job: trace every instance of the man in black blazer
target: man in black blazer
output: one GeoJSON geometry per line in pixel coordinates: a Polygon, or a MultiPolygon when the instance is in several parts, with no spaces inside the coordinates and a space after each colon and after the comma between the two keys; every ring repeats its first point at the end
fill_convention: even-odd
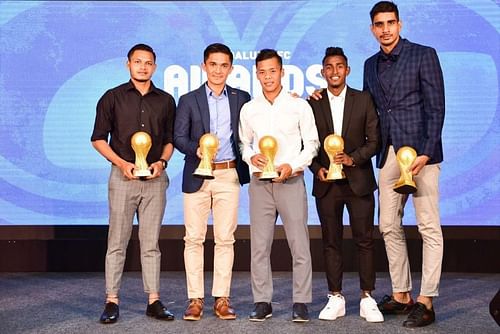
{"type": "Polygon", "coordinates": [[[243,161],[238,147],[239,139],[238,129],[240,110],[243,104],[250,100],[250,95],[246,92],[226,85],[226,81],[232,70],[233,54],[225,44],[213,43],[205,49],[202,67],[207,75],[207,82],[197,89],[181,97],[179,101],[174,128],[174,144],[179,151],[185,154],[182,187],[184,194],[185,251],[184,256],[189,304],[184,314],[184,320],[199,320],[203,314],[204,298],[204,280],[203,273],[204,245],[208,217],[211,210],[213,215],[213,226],[215,246],[214,251],[214,272],[212,294],[215,298],[214,312],[217,317],[228,320],[236,318],[236,314],[229,301],[234,252],[234,235],[237,225],[237,215],[239,199],[240,184],[248,183],[250,179],[248,165],[243,161]],[[212,164],[214,180],[205,180],[192,176],[202,156],[199,146],[199,138],[206,133],[215,134],[219,140],[219,147],[212,164]]]}
{"type": "Polygon", "coordinates": [[[348,210],[353,237],[359,252],[359,269],[361,294],[360,315],[369,322],[383,322],[383,316],[378,309],[375,301],[370,294],[375,288],[375,272],[373,260],[374,191],[377,187],[371,160],[379,148],[379,127],[378,118],[370,94],[349,88],[345,82],[350,70],[347,58],[340,47],[328,47],[323,60],[322,75],[328,83],[328,88],[322,91],[322,99],[309,101],[314,113],[321,146],[319,153],[313,160],[310,168],[314,175],[313,194],[316,199],[316,205],[322,228],[323,250],[329,291],[327,304],[318,317],[323,320],[332,320],[345,315],[345,302],[342,292],[342,277],[343,269],[342,256],[343,216],[344,206],[348,210]],[[344,139],[344,151],[335,155],[335,163],[342,164],[346,178],[329,183],[326,178],[330,161],[324,149],[324,141],[327,136],[335,133],[344,139]]]}

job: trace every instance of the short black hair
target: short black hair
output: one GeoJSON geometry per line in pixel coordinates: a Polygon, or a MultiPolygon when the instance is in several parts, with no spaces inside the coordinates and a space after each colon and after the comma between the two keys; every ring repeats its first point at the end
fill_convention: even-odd
{"type": "Polygon", "coordinates": [[[399,11],[397,6],[394,2],[390,1],[378,1],[372,8],[370,12],[371,22],[373,23],[374,18],[377,14],[390,12],[395,13],[395,15],[398,22],[399,20],[399,11]]]}
{"type": "Polygon", "coordinates": [[[128,51],[127,56],[128,60],[130,61],[133,53],[138,50],[146,51],[152,53],[153,55],[154,62],[156,62],[156,55],[152,48],[148,45],[144,44],[136,44],[128,51]]]}
{"type": "Polygon", "coordinates": [[[272,49],[263,49],[261,50],[260,50],[255,60],[255,64],[257,65],[260,61],[262,61],[273,58],[277,58],[277,59],[279,63],[280,67],[282,67],[282,57],[278,54],[276,50],[272,49]]]}
{"type": "Polygon", "coordinates": [[[207,46],[204,51],[204,62],[206,62],[210,55],[214,53],[222,53],[228,55],[230,59],[230,62],[232,65],[233,61],[233,54],[228,46],[224,44],[220,43],[214,43],[207,46]]]}
{"type": "Polygon", "coordinates": [[[348,64],[348,59],[346,55],[344,53],[343,49],[339,47],[327,47],[325,50],[325,54],[323,58],[322,63],[324,65],[327,58],[329,57],[336,56],[340,56],[344,58],[347,66],[348,64]]]}

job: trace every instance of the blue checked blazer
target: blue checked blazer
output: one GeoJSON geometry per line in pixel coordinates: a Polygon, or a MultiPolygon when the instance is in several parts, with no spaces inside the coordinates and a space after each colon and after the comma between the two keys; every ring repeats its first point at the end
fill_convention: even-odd
{"type": "Polygon", "coordinates": [[[416,150],[418,155],[426,155],[430,157],[428,164],[440,163],[443,159],[443,154],[441,134],[443,126],[445,111],[444,85],[442,72],[436,52],[433,48],[413,43],[405,39],[401,39],[402,49],[396,62],[390,91],[386,96],[378,79],[378,58],[382,51],[380,51],[366,60],[364,66],[364,90],[368,90],[373,97],[380,120],[381,142],[381,150],[377,156],[377,167],[382,168],[387,156],[389,133],[395,150],[396,151],[403,146],[411,146],[416,150]]]}

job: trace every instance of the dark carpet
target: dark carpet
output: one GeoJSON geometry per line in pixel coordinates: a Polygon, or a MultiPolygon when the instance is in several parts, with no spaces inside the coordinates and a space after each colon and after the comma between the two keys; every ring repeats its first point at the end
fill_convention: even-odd
{"type": "MultiPolygon", "coordinates": [[[[182,320],[182,315],[187,303],[184,272],[162,272],[161,279],[162,301],[177,316],[174,322],[162,322],[145,316],[147,296],[143,293],[141,273],[128,271],[124,276],[121,289],[120,318],[117,324],[103,325],[98,322],[104,303],[104,273],[0,273],[0,333],[139,333],[143,334],[158,333],[312,333],[316,334],[325,333],[475,333],[483,334],[500,333],[500,329],[488,313],[488,304],[500,287],[500,274],[443,273],[440,290],[441,296],[435,299],[436,323],[424,328],[406,329],[401,326],[406,316],[385,316],[385,323],[368,323],[359,316],[359,281],[356,273],[346,273],[344,277],[344,293],[347,305],[347,315],[335,321],[322,321],[316,319],[326,300],[326,281],[323,273],[313,273],[313,303],[308,307],[313,321],[300,325],[291,321],[292,296],[292,274],[288,272],[274,273],[273,317],[262,323],[248,322],[248,315],[253,308],[249,272],[235,272],[233,276],[232,301],[239,317],[232,321],[217,320],[211,311],[213,300],[210,296],[211,276],[208,272],[205,280],[206,292],[205,313],[201,321],[191,322],[182,320]]],[[[373,293],[376,300],[391,291],[388,273],[377,273],[377,290],[373,293]]],[[[420,274],[416,273],[414,277],[414,291],[418,291],[420,274]]]]}

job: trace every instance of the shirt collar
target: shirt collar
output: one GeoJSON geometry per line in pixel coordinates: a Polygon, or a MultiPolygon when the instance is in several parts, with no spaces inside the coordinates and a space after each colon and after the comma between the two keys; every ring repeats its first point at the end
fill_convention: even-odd
{"type": "Polygon", "coordinates": [[[283,99],[286,99],[287,96],[290,96],[290,93],[286,91],[285,90],[283,86],[281,86],[279,94],[276,97],[272,103],[268,100],[263,91],[262,90],[262,95],[260,95],[255,99],[259,99],[264,102],[268,104],[273,104],[273,106],[277,102],[283,99]]]}
{"type": "Polygon", "coordinates": [[[214,98],[218,98],[223,97],[221,96],[227,97],[227,86],[225,85],[221,95],[219,96],[216,95],[208,85],[208,83],[205,83],[205,89],[207,96],[207,98],[213,97],[214,98]]]}
{"type": "MultiPolygon", "coordinates": [[[[157,94],[159,93],[158,88],[156,88],[156,87],[152,81],[151,82],[150,88],[147,94],[151,93],[153,92],[157,94]]],[[[128,84],[127,82],[126,90],[137,90],[135,86],[131,80],[129,80],[128,84]]]]}
{"type": "Polygon", "coordinates": [[[400,38],[397,44],[392,51],[388,54],[386,54],[381,48],[380,51],[379,56],[382,60],[387,61],[387,60],[396,61],[400,54],[403,46],[403,38],[400,37],[400,38]]]}
{"type": "Polygon", "coordinates": [[[339,95],[337,96],[336,96],[327,89],[327,92],[329,100],[338,99],[345,100],[346,93],[347,89],[347,85],[345,85],[343,89],[339,95]]]}
{"type": "Polygon", "coordinates": [[[286,91],[285,90],[283,86],[281,86],[281,89],[278,95],[275,100],[284,98],[285,97],[290,95],[290,92],[286,91]]]}

